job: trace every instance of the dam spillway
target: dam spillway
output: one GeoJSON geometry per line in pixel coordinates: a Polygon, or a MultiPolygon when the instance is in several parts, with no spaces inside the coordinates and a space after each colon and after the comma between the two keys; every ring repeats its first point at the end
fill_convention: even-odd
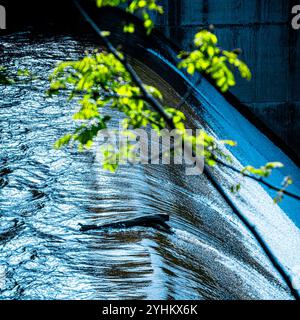
{"type": "MultiPolygon", "coordinates": [[[[0,99],[1,141],[0,161],[1,183],[0,203],[1,217],[1,241],[0,264],[9,278],[1,292],[1,299],[70,299],[74,298],[91,299],[129,298],[168,299],[291,299],[288,290],[252,236],[230,209],[206,177],[187,177],[182,167],[168,167],[151,165],[121,168],[115,176],[103,171],[92,152],[80,153],[74,150],[52,150],[53,142],[71,127],[72,104],[66,104],[64,97],[56,97],[45,100],[44,94],[49,74],[57,61],[79,58],[87,48],[92,49],[99,46],[98,38],[88,34],[75,34],[39,33],[26,30],[1,37],[1,63],[12,68],[23,66],[41,76],[42,80],[33,86],[2,87],[0,99]],[[78,231],[77,224],[91,222],[108,223],[141,215],[167,212],[171,217],[170,224],[175,232],[169,236],[158,231],[140,228],[85,235],[78,231]]],[[[285,174],[291,174],[297,183],[291,189],[298,194],[299,169],[293,161],[244,117],[204,79],[183,108],[191,127],[203,127],[214,135],[237,140],[240,147],[232,151],[237,166],[250,162],[258,165],[275,159],[286,164],[285,169],[271,178],[277,185],[285,174]]],[[[280,206],[274,205],[271,193],[254,182],[246,180],[239,196],[233,196],[236,204],[258,227],[284,265],[290,269],[299,264],[299,203],[287,198],[280,206]],[[259,199],[255,196],[258,191],[260,195],[259,199]]],[[[176,105],[192,80],[173,67],[176,54],[171,46],[155,37],[146,42],[137,34],[132,46],[127,42],[127,49],[133,65],[145,82],[159,84],[168,105],[176,105]]],[[[214,174],[227,189],[236,178],[231,172],[215,170],[214,174]]],[[[106,15],[106,19],[114,28],[115,40],[121,41],[122,35],[117,30],[116,17],[106,15]]],[[[120,116],[112,113],[116,120],[120,116]]]]}

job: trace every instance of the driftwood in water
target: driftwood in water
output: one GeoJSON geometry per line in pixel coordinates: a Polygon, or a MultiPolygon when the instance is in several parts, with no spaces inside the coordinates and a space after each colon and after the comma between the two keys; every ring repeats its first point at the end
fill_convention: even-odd
{"type": "Polygon", "coordinates": [[[81,227],[80,231],[98,230],[109,229],[116,229],[129,228],[138,226],[147,227],[158,229],[162,229],[168,232],[171,228],[170,227],[165,221],[169,221],[169,215],[165,214],[154,214],[152,215],[147,215],[140,217],[128,220],[121,221],[119,222],[101,225],[85,225],[79,224],[81,227]]]}

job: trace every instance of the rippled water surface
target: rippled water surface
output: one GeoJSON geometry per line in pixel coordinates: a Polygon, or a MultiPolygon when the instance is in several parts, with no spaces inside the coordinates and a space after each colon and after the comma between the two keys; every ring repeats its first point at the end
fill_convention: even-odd
{"type": "MultiPolygon", "coordinates": [[[[123,166],[116,175],[102,171],[93,151],[80,153],[73,149],[56,151],[52,148],[54,141],[73,127],[71,116],[75,109],[63,97],[45,98],[48,76],[57,61],[78,58],[91,43],[68,36],[51,37],[30,35],[26,32],[0,38],[0,45],[4,51],[0,62],[12,68],[27,68],[44,80],[22,85],[0,88],[0,265],[4,280],[0,285],[0,298],[5,299],[235,299],[257,298],[290,299],[290,294],[256,243],[205,177],[189,177],[184,174],[184,168],[179,166],[123,166]],[[132,229],[85,233],[78,232],[78,223],[106,223],[153,213],[167,213],[171,216],[170,223],[174,232],[169,234],[152,229],[137,227],[132,229]]],[[[260,220],[273,205],[270,197],[266,193],[261,200],[266,211],[262,210],[262,205],[246,196],[239,201],[260,220]]],[[[296,234],[295,245],[299,238],[298,232],[279,208],[273,211],[290,231],[296,234]]],[[[179,99],[171,88],[165,87],[164,91],[171,103],[179,99]]],[[[258,187],[250,183],[246,188],[245,194],[258,187]]],[[[143,68],[146,77],[158,80],[143,68]]]]}

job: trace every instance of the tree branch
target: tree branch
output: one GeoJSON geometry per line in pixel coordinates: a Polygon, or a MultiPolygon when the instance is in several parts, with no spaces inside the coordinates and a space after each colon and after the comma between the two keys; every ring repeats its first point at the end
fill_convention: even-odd
{"type": "MultiPolygon", "coordinates": [[[[82,14],[87,21],[101,38],[110,53],[112,53],[124,66],[129,74],[131,75],[132,79],[141,90],[142,95],[137,97],[137,99],[142,99],[149,103],[157,112],[159,112],[171,129],[175,129],[175,127],[172,116],[167,113],[162,105],[150,94],[149,94],[142,81],[133,68],[128,62],[126,58],[118,51],[104,34],[103,32],[95,23],[86,12],[79,3],[78,0],[73,0],[75,4],[82,14]]],[[[272,185],[261,178],[255,177],[255,176],[243,173],[244,176],[263,184],[269,188],[278,192],[282,192],[286,195],[296,199],[300,201],[300,196],[291,193],[287,191],[272,185]]],[[[233,171],[241,174],[240,170],[228,164],[217,158],[213,159],[219,164],[233,171]]],[[[192,85],[182,99],[178,106],[182,106],[186,101],[193,91],[192,85]]],[[[199,78],[195,85],[201,84],[202,78],[199,78]]],[[[120,96],[116,95],[117,96],[112,95],[112,97],[118,98],[120,96]]]]}
{"type": "Polygon", "coordinates": [[[103,32],[94,22],[82,7],[77,0],[73,0],[75,4],[82,14],[86,20],[92,27],[100,37],[104,43],[110,53],[112,53],[116,58],[118,60],[122,63],[127,71],[131,76],[134,83],[140,88],[145,100],[147,100],[157,112],[159,112],[163,118],[170,127],[174,126],[173,120],[172,116],[168,114],[160,103],[150,94],[149,94],[142,81],[133,68],[128,62],[126,58],[118,51],[103,33],[103,32]]]}
{"type": "Polygon", "coordinates": [[[279,192],[281,192],[286,195],[300,201],[300,196],[297,195],[287,191],[281,188],[279,188],[271,184],[261,177],[256,177],[256,176],[245,173],[242,173],[241,170],[234,167],[228,164],[217,158],[213,159],[220,165],[229,169],[246,177],[253,180],[258,182],[264,185],[270,189],[279,192]]]}
{"type": "MultiPolygon", "coordinates": [[[[255,227],[240,210],[229,196],[222,186],[213,175],[211,171],[206,166],[203,171],[211,181],[211,182],[233,211],[241,220],[250,231],[264,250],[264,251],[289,288],[292,294],[296,299],[300,300],[300,293],[294,288],[291,277],[286,269],[273,253],[268,245],[255,227]]],[[[88,15],[78,2],[78,0],[73,0],[78,9],[87,21],[102,39],[107,48],[124,66],[131,76],[133,81],[140,87],[142,93],[156,111],[160,113],[170,128],[175,129],[173,118],[166,112],[161,104],[150,94],[149,94],[141,80],[133,68],[119,52],[115,48],[107,38],[103,34],[101,30],[88,15]]]]}

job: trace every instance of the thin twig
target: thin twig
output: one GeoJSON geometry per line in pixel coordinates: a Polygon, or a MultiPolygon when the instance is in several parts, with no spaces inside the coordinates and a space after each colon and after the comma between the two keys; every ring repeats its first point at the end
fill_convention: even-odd
{"type": "Polygon", "coordinates": [[[186,93],[182,98],[181,100],[176,107],[176,109],[181,109],[181,107],[185,104],[187,100],[191,95],[195,89],[195,87],[196,87],[201,84],[203,77],[201,76],[195,83],[195,84],[190,86],[186,93]]]}
{"type": "MultiPolygon", "coordinates": [[[[236,168],[216,157],[214,157],[213,160],[220,165],[229,169],[243,176],[258,182],[264,185],[270,189],[275,191],[277,192],[281,192],[285,195],[300,201],[300,196],[297,195],[286,190],[282,188],[277,187],[271,184],[261,177],[257,177],[253,175],[251,175],[247,173],[242,173],[241,169],[236,168]]],[[[157,160],[164,156],[162,152],[160,152],[158,156],[154,158],[153,159],[153,160],[157,160]]],[[[175,150],[175,146],[171,146],[169,151],[174,152],[175,150]]]]}
{"type": "Polygon", "coordinates": [[[281,188],[279,188],[271,184],[261,177],[256,177],[256,176],[245,173],[242,173],[241,170],[234,167],[228,164],[217,158],[214,158],[215,162],[216,162],[220,165],[225,167],[248,178],[258,182],[275,191],[284,193],[286,195],[300,201],[300,196],[297,195],[285,190],[281,188]]]}

